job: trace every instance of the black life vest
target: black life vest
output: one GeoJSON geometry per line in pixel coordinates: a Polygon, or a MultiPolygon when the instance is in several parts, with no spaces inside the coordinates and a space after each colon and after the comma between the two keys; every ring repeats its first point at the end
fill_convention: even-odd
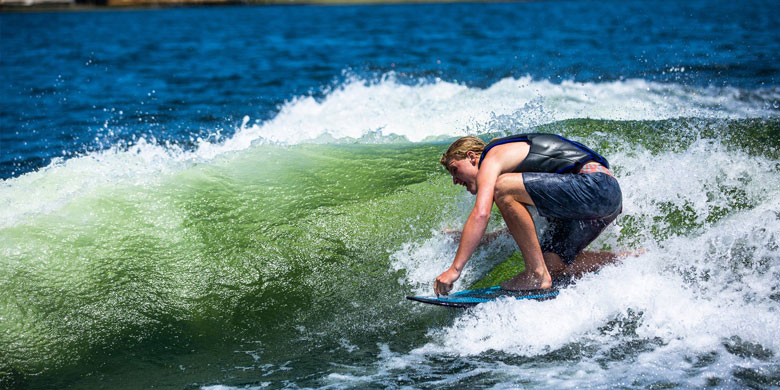
{"type": "Polygon", "coordinates": [[[591,160],[595,161],[609,169],[608,161],[602,156],[584,145],[557,135],[549,134],[534,133],[532,134],[519,134],[497,139],[489,143],[482,152],[479,163],[479,167],[490,149],[498,145],[514,142],[529,142],[530,150],[527,156],[516,168],[514,172],[577,173],[585,163],[591,160]]]}

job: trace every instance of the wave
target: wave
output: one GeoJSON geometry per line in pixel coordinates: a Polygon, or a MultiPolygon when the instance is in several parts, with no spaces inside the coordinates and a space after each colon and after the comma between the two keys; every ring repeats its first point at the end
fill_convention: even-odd
{"type": "Polygon", "coordinates": [[[318,99],[311,96],[297,97],[282,105],[274,118],[264,122],[254,122],[247,116],[232,136],[218,142],[219,136],[196,140],[196,147],[192,150],[141,138],[131,147],[116,146],[106,150],[68,159],[57,159],[45,168],[3,181],[0,187],[0,203],[6,206],[0,214],[0,226],[12,226],[30,216],[55,210],[78,196],[84,196],[101,187],[119,184],[139,185],[174,172],[261,144],[418,142],[445,139],[461,135],[514,131],[572,118],[624,120],[658,120],[682,117],[711,118],[776,118],[780,112],[780,88],[748,91],[730,87],[694,88],[676,84],[665,84],[636,79],[601,83],[553,82],[528,78],[505,78],[484,89],[473,88],[454,82],[437,80],[409,85],[401,82],[391,73],[375,81],[350,78],[318,99]]]}
{"type": "MultiPolygon", "coordinates": [[[[41,170],[4,181],[0,187],[0,241],[2,321],[0,348],[10,351],[0,367],[32,376],[75,364],[86,366],[123,350],[149,355],[164,354],[168,345],[206,339],[205,344],[237,339],[268,342],[256,365],[306,358],[284,355],[298,339],[361,354],[382,335],[399,328],[419,330],[406,352],[390,352],[389,346],[376,356],[376,370],[334,366],[322,382],[352,379],[393,386],[396,374],[414,360],[427,367],[440,365],[439,355],[456,366],[438,377],[446,381],[473,372],[497,373],[505,365],[514,370],[505,384],[530,375],[524,359],[554,356],[547,372],[558,380],[582,370],[582,382],[629,372],[660,382],[662,374],[651,370],[658,363],[685,365],[689,355],[706,360],[691,379],[678,379],[693,387],[707,381],[717,364],[753,370],[773,364],[778,353],[778,247],[780,183],[777,165],[780,128],[772,90],[745,92],[727,88],[698,90],[637,80],[602,83],[554,83],[508,78],[482,90],[444,81],[406,85],[389,77],[375,82],[352,80],[319,98],[301,97],[284,104],[275,118],[259,124],[246,119],[235,134],[220,142],[201,140],[193,150],[146,141],[57,162],[41,170]],[[646,253],[581,281],[552,302],[497,302],[447,321],[401,301],[406,293],[430,291],[430,281],[451,262],[456,246],[440,229],[460,227],[474,199],[452,187],[437,161],[447,140],[463,134],[500,133],[520,128],[557,132],[592,145],[608,156],[624,189],[624,213],[595,244],[600,248],[646,248],[646,253]],[[625,367],[637,359],[649,359],[632,371],[625,367]],[[463,369],[457,367],[462,358],[471,362],[463,369]],[[560,359],[575,362],[561,368],[560,359]],[[496,353],[505,363],[494,365],[496,353]]],[[[476,254],[457,288],[462,288],[515,249],[511,238],[506,236],[476,254]]],[[[722,384],[737,380],[724,373],[722,384]]],[[[502,226],[497,216],[490,229],[502,226]]]]}

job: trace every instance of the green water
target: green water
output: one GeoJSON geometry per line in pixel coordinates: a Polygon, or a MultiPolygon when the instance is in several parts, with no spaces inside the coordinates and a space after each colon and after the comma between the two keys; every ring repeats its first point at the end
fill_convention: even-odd
{"type": "Polygon", "coordinates": [[[1,282],[3,293],[3,349],[10,352],[2,366],[24,373],[44,372],[91,360],[90,365],[128,349],[140,350],[182,347],[203,339],[210,343],[235,342],[247,338],[282,338],[296,324],[332,326],[341,321],[365,329],[388,326],[365,314],[388,302],[353,298],[404,293],[387,265],[389,251],[433,228],[453,191],[436,171],[438,146],[320,146],[282,147],[263,146],[200,164],[143,187],[122,183],[87,193],[51,215],[38,216],[2,231],[4,271],[1,282]]]}

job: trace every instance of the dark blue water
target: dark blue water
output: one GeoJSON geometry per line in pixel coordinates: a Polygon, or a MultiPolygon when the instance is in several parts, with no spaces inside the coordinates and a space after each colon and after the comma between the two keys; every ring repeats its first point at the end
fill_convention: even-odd
{"type": "Polygon", "coordinates": [[[776,1],[746,1],[630,2],[606,1],[598,2],[543,2],[488,4],[194,8],[160,10],[0,14],[0,178],[11,178],[47,165],[56,157],[70,157],[94,150],[131,144],[140,137],[154,138],[156,142],[192,146],[196,139],[231,135],[245,114],[262,121],[276,116],[281,104],[298,96],[322,96],[351,76],[372,82],[391,72],[404,84],[440,79],[482,88],[504,78],[529,75],[537,80],[609,81],[633,78],[695,86],[730,86],[749,90],[776,89],[780,78],[780,4],[776,1]]]}

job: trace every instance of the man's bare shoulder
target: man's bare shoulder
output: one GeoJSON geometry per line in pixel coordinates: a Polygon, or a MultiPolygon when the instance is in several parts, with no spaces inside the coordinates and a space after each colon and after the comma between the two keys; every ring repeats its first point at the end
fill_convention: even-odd
{"type": "Polygon", "coordinates": [[[519,142],[513,142],[497,145],[491,148],[491,149],[481,164],[498,165],[502,173],[513,172],[518,165],[527,157],[530,149],[530,143],[521,141],[519,142]]]}

